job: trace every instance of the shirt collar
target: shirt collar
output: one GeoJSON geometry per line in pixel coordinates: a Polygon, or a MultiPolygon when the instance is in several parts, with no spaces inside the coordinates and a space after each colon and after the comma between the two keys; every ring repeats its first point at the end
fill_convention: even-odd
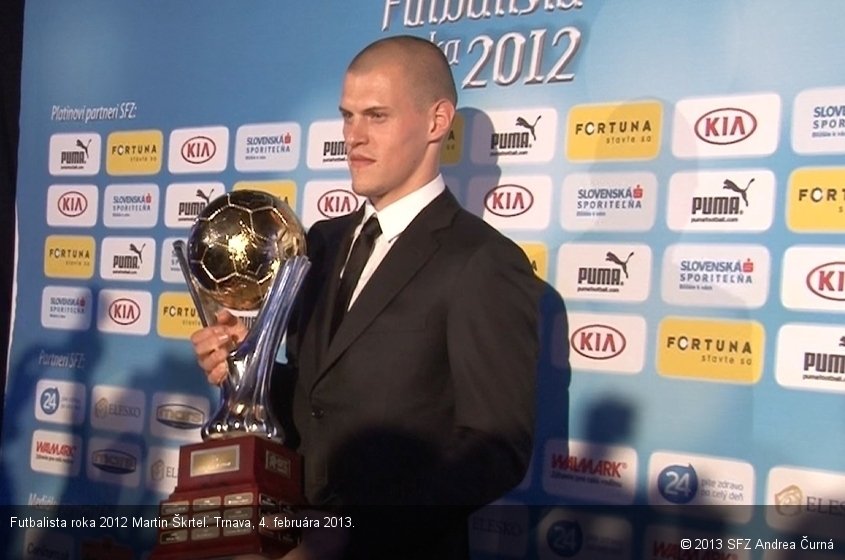
{"type": "Polygon", "coordinates": [[[430,203],[446,189],[442,175],[438,175],[434,180],[408,194],[377,212],[368,200],[365,204],[364,215],[362,225],[372,214],[377,214],[383,238],[390,241],[402,233],[418,214],[430,203]]]}

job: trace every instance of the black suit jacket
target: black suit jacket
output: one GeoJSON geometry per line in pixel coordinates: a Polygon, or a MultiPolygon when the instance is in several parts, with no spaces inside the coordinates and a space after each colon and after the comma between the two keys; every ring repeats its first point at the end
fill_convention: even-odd
{"type": "Polygon", "coordinates": [[[464,506],[454,511],[465,512],[495,500],[523,478],[532,451],[535,375],[537,361],[539,302],[543,287],[520,248],[482,220],[462,209],[448,190],[425,207],[396,241],[345,317],[332,341],[328,332],[339,275],[362,212],[316,224],[309,230],[308,243],[312,266],[303,292],[300,318],[288,338],[289,361],[298,372],[293,403],[293,416],[305,464],[306,497],[314,505],[464,506]]]}

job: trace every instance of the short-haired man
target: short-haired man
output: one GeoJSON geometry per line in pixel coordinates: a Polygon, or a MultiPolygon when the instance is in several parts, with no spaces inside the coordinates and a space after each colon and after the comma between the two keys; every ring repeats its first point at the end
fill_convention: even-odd
{"type": "MultiPolygon", "coordinates": [[[[401,521],[390,527],[353,528],[347,552],[354,557],[389,557],[466,558],[466,513],[501,496],[523,479],[532,450],[535,374],[538,350],[538,306],[543,287],[519,247],[477,217],[459,207],[440,174],[440,155],[456,113],[457,91],[445,56],[431,41],[401,35],[376,41],[355,56],[346,73],[339,105],[353,190],[368,200],[362,209],[350,215],[314,224],[307,236],[312,265],[302,296],[301,313],[288,338],[289,365],[296,374],[292,413],[306,470],[306,496],[313,506],[415,506],[427,524],[406,543],[401,521]],[[366,246],[363,269],[358,275],[359,245],[366,246]],[[351,288],[344,285],[345,276],[359,276],[351,288]]],[[[192,339],[200,363],[213,384],[223,380],[229,340],[243,337],[243,326],[224,312],[219,324],[197,332],[192,339]]]]}

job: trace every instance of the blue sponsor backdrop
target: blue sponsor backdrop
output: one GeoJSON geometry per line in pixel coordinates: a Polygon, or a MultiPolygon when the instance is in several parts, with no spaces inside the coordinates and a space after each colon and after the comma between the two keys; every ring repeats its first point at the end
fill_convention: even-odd
{"type": "MultiPolygon", "coordinates": [[[[781,513],[729,517],[730,534],[784,530],[795,535],[835,517],[845,478],[845,439],[836,435],[844,415],[839,321],[845,308],[841,163],[845,74],[835,62],[845,46],[843,9],[821,0],[687,3],[583,0],[387,0],[297,3],[78,1],[71,6],[32,0],[26,6],[19,168],[17,281],[2,446],[2,497],[9,504],[157,504],[172,489],[177,447],[197,438],[189,427],[218,400],[196,366],[180,318],[162,309],[185,294],[162,254],[188,230],[179,225],[178,203],[200,200],[191,193],[230,190],[240,181],[279,181],[307,225],[319,217],[347,210],[351,199],[323,197],[349,188],[338,153],[337,105],[342,75],[351,55],[376,38],[405,32],[433,39],[447,52],[459,89],[461,119],[443,165],[448,184],[468,207],[523,245],[544,278],[564,296],[570,316],[574,365],[568,400],[562,356],[570,343],[554,315],[546,331],[534,462],[528,476],[506,501],[536,507],[501,524],[479,521],[472,526],[477,555],[598,557],[585,536],[609,539],[605,557],[636,557],[652,543],[673,543],[684,534],[640,524],[625,504],[771,504],[781,513]],[[238,141],[239,126],[266,124],[243,133],[276,138],[286,147],[251,167],[238,141]],[[583,503],[612,505],[605,526],[585,514],[545,508],[583,503]],[[209,146],[183,143],[200,135],[213,139],[219,167],[193,167],[209,146]],[[678,259],[700,274],[681,280],[678,259]],[[811,168],[802,183],[791,178],[798,168],[811,168]],[[777,515],[802,520],[790,530],[777,515]],[[139,152],[118,155],[115,145],[139,152]]],[[[697,525],[719,535],[724,523],[683,513],[670,526],[697,525]]],[[[10,550],[41,537],[20,530],[10,550]]],[[[73,536],[56,547],[82,545],[73,536]]]]}

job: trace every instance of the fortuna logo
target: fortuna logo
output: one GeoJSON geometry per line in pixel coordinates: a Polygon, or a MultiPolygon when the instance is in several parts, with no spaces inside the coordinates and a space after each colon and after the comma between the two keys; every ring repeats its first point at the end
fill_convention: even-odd
{"type": "Polygon", "coordinates": [[[60,196],[57,202],[57,207],[60,213],[67,217],[76,217],[81,215],[88,209],[88,201],[84,194],[77,191],[69,191],[60,196]]]}
{"type": "Polygon", "coordinates": [[[496,215],[502,217],[513,217],[521,215],[530,210],[534,203],[534,197],[530,190],[523,186],[514,184],[504,184],[496,187],[488,192],[485,198],[484,203],[487,210],[496,215]]]}
{"type": "Polygon", "coordinates": [[[585,122],[580,122],[575,125],[575,134],[578,135],[584,134],[588,136],[597,135],[616,135],[629,134],[652,131],[651,120],[631,120],[613,121],[595,122],[591,121],[585,122]]]}
{"type": "Polygon", "coordinates": [[[701,116],[697,121],[694,128],[696,136],[704,142],[717,145],[726,145],[738,143],[752,136],[757,128],[757,120],[753,114],[743,109],[735,108],[721,108],[710,111],[701,116]]]}
{"type": "Polygon", "coordinates": [[[666,348],[676,348],[682,351],[707,352],[752,354],[751,342],[745,341],[722,339],[690,337],[683,335],[678,336],[668,336],[666,340],[666,348]]]}

